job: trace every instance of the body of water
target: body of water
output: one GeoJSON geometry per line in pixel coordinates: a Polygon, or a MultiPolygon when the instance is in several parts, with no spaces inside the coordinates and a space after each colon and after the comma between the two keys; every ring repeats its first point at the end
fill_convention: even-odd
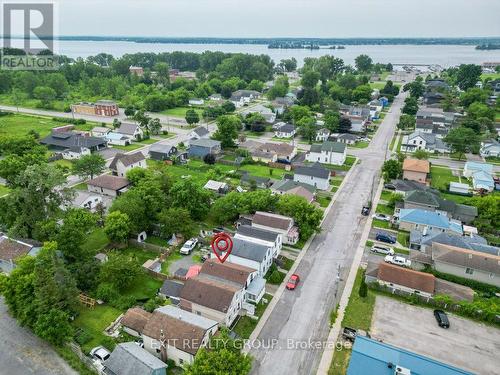
{"type": "Polygon", "coordinates": [[[103,52],[119,57],[125,54],[130,54],[140,52],[164,52],[183,51],[200,53],[207,50],[231,53],[267,54],[276,62],[288,58],[295,57],[301,66],[306,57],[318,57],[324,55],[331,55],[341,58],[348,64],[353,64],[356,57],[361,54],[368,54],[374,62],[385,63],[418,64],[435,64],[447,67],[467,63],[480,64],[487,61],[500,61],[500,50],[483,51],[475,50],[474,46],[458,45],[364,45],[348,46],[344,49],[338,50],[322,49],[318,50],[286,49],[268,49],[266,45],[234,44],[179,44],[141,43],[117,41],[59,41],[59,53],[73,58],[93,56],[103,52]]]}

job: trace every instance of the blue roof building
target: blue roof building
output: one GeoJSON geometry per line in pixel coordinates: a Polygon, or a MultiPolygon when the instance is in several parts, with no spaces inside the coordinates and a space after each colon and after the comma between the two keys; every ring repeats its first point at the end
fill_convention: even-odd
{"type": "Polygon", "coordinates": [[[461,223],[457,221],[451,220],[446,216],[435,212],[418,209],[401,209],[399,215],[399,222],[400,228],[408,231],[417,230],[421,232],[425,230],[428,231],[439,231],[453,233],[463,234],[463,229],[461,223]]]}
{"type": "Polygon", "coordinates": [[[471,373],[409,351],[399,348],[362,336],[357,336],[353,347],[347,375],[391,375],[400,374],[423,375],[471,375],[471,373]],[[396,372],[399,367],[402,371],[396,372]]]}

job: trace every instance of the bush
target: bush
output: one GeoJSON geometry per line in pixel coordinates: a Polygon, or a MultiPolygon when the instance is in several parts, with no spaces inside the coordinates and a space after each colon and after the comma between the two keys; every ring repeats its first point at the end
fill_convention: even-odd
{"type": "Polygon", "coordinates": [[[469,287],[475,290],[475,291],[484,293],[490,296],[494,296],[495,294],[500,292],[500,288],[495,286],[468,279],[453,275],[445,273],[440,272],[429,267],[427,267],[422,271],[433,274],[435,277],[451,282],[469,287]]]}
{"type": "Polygon", "coordinates": [[[106,302],[109,302],[115,300],[119,297],[119,295],[117,291],[111,284],[107,283],[102,283],[98,286],[96,294],[97,298],[106,302]]]}
{"type": "Polygon", "coordinates": [[[52,119],[53,121],[68,124],[78,125],[82,125],[86,124],[86,120],[84,119],[73,119],[57,117],[53,117],[52,119]]]}
{"type": "Polygon", "coordinates": [[[81,329],[80,332],[75,335],[75,341],[81,346],[85,345],[86,344],[91,341],[93,337],[92,336],[89,332],[83,329],[81,329]]]}
{"type": "Polygon", "coordinates": [[[276,285],[282,283],[286,275],[278,270],[277,266],[273,263],[269,269],[266,275],[266,279],[268,283],[276,285]]]}
{"type": "Polygon", "coordinates": [[[120,310],[126,310],[135,305],[136,303],[136,299],[132,296],[122,296],[118,298],[110,301],[110,305],[120,310]]]}
{"type": "Polygon", "coordinates": [[[367,285],[365,281],[365,272],[363,272],[360,285],[358,292],[359,296],[363,298],[367,297],[367,285]]]}

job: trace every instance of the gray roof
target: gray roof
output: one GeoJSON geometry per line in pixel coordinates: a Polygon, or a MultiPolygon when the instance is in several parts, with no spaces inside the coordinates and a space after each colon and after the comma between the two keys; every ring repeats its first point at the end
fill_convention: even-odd
{"type": "Polygon", "coordinates": [[[116,154],[109,167],[112,170],[116,170],[116,167],[119,160],[125,167],[127,167],[137,163],[146,159],[142,153],[142,152],[139,151],[131,154],[126,154],[120,153],[116,154]]]}
{"type": "MultiPolygon", "coordinates": [[[[435,242],[436,243],[453,246],[455,247],[477,251],[495,255],[500,255],[500,248],[498,247],[488,245],[486,239],[480,236],[476,235],[472,237],[466,236],[461,236],[438,232],[432,235],[422,237],[421,243],[425,245],[430,245],[435,242]]],[[[414,231],[410,233],[412,235],[414,231]]]]}
{"type": "Polygon", "coordinates": [[[311,166],[302,166],[295,169],[294,172],[297,175],[302,175],[315,177],[323,179],[328,179],[330,175],[330,171],[328,169],[324,168],[320,165],[320,164],[316,163],[311,166]]]}
{"type": "Polygon", "coordinates": [[[183,286],[181,283],[170,280],[165,280],[161,288],[160,289],[160,293],[168,297],[178,297],[180,296],[180,292],[183,286]]]}
{"type": "Polygon", "coordinates": [[[130,135],[134,135],[134,134],[136,130],[139,126],[137,124],[127,123],[122,123],[118,129],[115,131],[122,134],[130,135]]]}
{"type": "Polygon", "coordinates": [[[210,148],[216,147],[221,145],[221,142],[216,140],[208,139],[199,139],[197,140],[191,140],[190,142],[190,146],[194,146],[210,148]]]}
{"type": "Polygon", "coordinates": [[[265,258],[268,248],[267,246],[235,238],[233,240],[233,249],[231,255],[255,261],[261,263],[265,258]]]}
{"type": "Polygon", "coordinates": [[[337,136],[337,139],[341,139],[356,140],[358,139],[358,136],[353,134],[348,133],[344,133],[337,136]]]}
{"type": "Polygon", "coordinates": [[[218,325],[218,322],[187,311],[181,309],[170,305],[160,307],[155,310],[161,313],[177,319],[187,323],[201,328],[205,330],[208,330],[217,325],[218,325]]]}
{"type": "Polygon", "coordinates": [[[250,183],[251,181],[255,181],[256,184],[267,184],[270,182],[270,178],[257,176],[252,175],[248,173],[244,173],[241,177],[241,181],[250,183]]]}
{"type": "Polygon", "coordinates": [[[289,133],[293,133],[291,132],[295,131],[295,126],[291,124],[287,124],[283,125],[277,129],[278,132],[289,133]]]}
{"type": "Polygon", "coordinates": [[[118,375],[138,375],[161,374],[161,372],[154,372],[161,369],[166,369],[167,365],[155,356],[151,354],[133,342],[124,343],[118,344],[108,359],[104,363],[109,374],[118,375]]]}
{"type": "Polygon", "coordinates": [[[344,153],[344,152],[346,148],[346,144],[344,143],[328,141],[326,141],[321,144],[314,144],[310,147],[310,151],[316,153],[327,152],[344,153]]]}
{"type": "Polygon", "coordinates": [[[396,179],[398,180],[393,180],[392,179],[391,184],[395,186],[396,190],[400,191],[407,192],[414,190],[427,190],[431,189],[431,188],[424,184],[416,182],[417,181],[406,180],[396,179]]]}
{"type": "Polygon", "coordinates": [[[315,194],[317,189],[313,186],[308,184],[295,181],[291,180],[282,180],[273,184],[272,189],[275,190],[285,192],[294,189],[298,187],[302,187],[309,191],[310,193],[315,194]]]}
{"type": "Polygon", "coordinates": [[[54,132],[42,139],[40,143],[45,145],[58,147],[69,148],[75,146],[90,148],[105,145],[106,141],[102,138],[96,137],[86,137],[76,133],[70,131],[68,132],[54,132]]]}
{"type": "Polygon", "coordinates": [[[278,233],[273,232],[253,227],[246,225],[241,225],[237,230],[236,234],[240,234],[243,236],[264,240],[264,241],[275,242],[279,235],[278,233]]]}
{"type": "Polygon", "coordinates": [[[198,136],[202,137],[205,136],[209,134],[209,131],[205,128],[206,127],[200,126],[196,128],[192,131],[195,132],[198,136]]]}
{"type": "Polygon", "coordinates": [[[152,144],[149,148],[149,152],[153,152],[165,154],[170,154],[172,148],[176,146],[157,143],[156,144],[152,144]]]}

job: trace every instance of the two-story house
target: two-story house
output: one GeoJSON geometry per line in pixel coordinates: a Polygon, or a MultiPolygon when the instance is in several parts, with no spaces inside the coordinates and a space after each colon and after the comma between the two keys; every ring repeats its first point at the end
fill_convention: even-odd
{"type": "Polygon", "coordinates": [[[417,131],[411,134],[403,136],[402,140],[401,149],[402,152],[414,152],[417,150],[424,150],[432,153],[436,152],[443,153],[450,153],[450,148],[441,138],[436,136],[436,134],[431,134],[420,131],[417,131]]]}
{"type": "Polygon", "coordinates": [[[200,139],[191,140],[189,145],[188,156],[191,157],[202,158],[209,154],[218,155],[221,151],[221,142],[216,140],[209,139],[205,139],[200,139]]]}
{"type": "Polygon", "coordinates": [[[329,170],[323,167],[318,163],[316,163],[311,166],[303,166],[295,168],[294,173],[294,181],[306,184],[313,186],[318,189],[323,190],[330,190],[330,177],[331,175],[329,170]]]}
{"type": "Polygon", "coordinates": [[[227,262],[233,263],[257,270],[257,276],[264,277],[269,269],[273,261],[273,254],[274,250],[272,246],[245,240],[238,238],[233,238],[233,248],[231,254],[227,257],[227,262]]]}
{"type": "Polygon", "coordinates": [[[296,133],[296,129],[294,125],[286,123],[275,129],[275,137],[280,138],[290,138],[294,137],[296,133]]]}
{"type": "Polygon", "coordinates": [[[122,123],[118,129],[114,132],[121,134],[121,135],[126,137],[130,140],[141,140],[144,135],[144,133],[140,126],[136,124],[130,123],[122,123]]]}
{"type": "Polygon", "coordinates": [[[342,165],[344,164],[346,159],[347,153],[347,148],[345,143],[327,141],[320,144],[315,144],[311,145],[310,151],[306,155],[306,160],[310,162],[318,162],[323,164],[342,165]]]}
{"type": "Polygon", "coordinates": [[[146,160],[141,151],[135,153],[129,154],[124,154],[120,153],[116,154],[109,167],[114,176],[125,177],[128,171],[134,168],[147,168],[146,160]]]}
{"type": "Polygon", "coordinates": [[[429,183],[428,182],[427,177],[430,172],[430,163],[426,160],[422,160],[416,159],[406,158],[403,163],[403,179],[407,180],[414,181],[425,184],[429,183]]]}
{"type": "Polygon", "coordinates": [[[261,229],[247,225],[240,225],[235,233],[234,238],[257,243],[263,245],[267,246],[272,248],[272,255],[275,259],[280,254],[283,242],[283,234],[274,232],[267,230],[261,229]]]}
{"type": "Polygon", "coordinates": [[[299,239],[299,231],[293,219],[293,218],[273,213],[265,212],[261,211],[257,211],[251,218],[250,223],[252,227],[278,233],[282,235],[283,243],[293,245],[297,243],[299,239]]]}

